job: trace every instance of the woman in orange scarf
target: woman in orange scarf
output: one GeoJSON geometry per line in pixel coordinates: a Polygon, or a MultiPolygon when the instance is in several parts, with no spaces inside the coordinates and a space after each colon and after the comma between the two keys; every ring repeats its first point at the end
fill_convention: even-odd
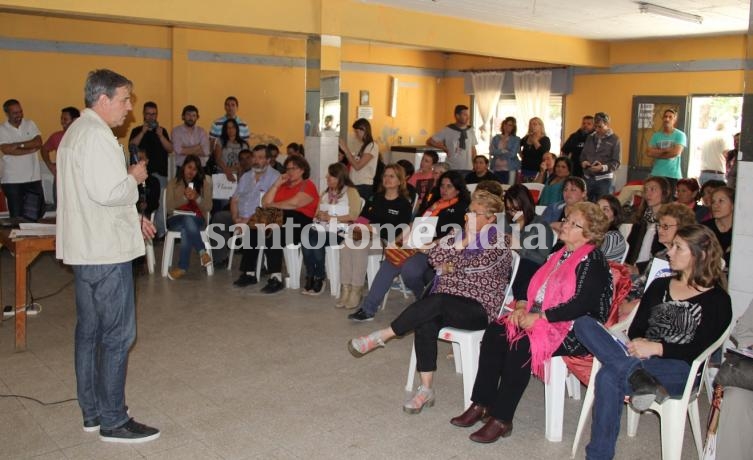
{"type": "MultiPolygon", "coordinates": [[[[417,299],[421,297],[425,286],[424,273],[430,269],[427,260],[427,256],[423,253],[417,252],[406,259],[398,266],[387,258],[383,261],[370,289],[369,293],[356,312],[347,316],[354,321],[369,321],[373,319],[385,295],[389,290],[395,277],[402,274],[403,280],[407,287],[413,291],[417,299]]],[[[435,239],[445,236],[454,225],[458,230],[463,227],[465,214],[470,202],[470,195],[462,176],[456,171],[447,171],[438,180],[440,195],[423,213],[423,217],[438,216],[435,239]]],[[[394,244],[387,247],[395,248],[394,244]]]]}

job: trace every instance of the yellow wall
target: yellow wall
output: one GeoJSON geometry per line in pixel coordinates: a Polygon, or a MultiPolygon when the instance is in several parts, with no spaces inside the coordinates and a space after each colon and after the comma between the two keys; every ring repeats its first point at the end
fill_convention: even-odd
{"type": "MultiPolygon", "coordinates": [[[[274,136],[284,143],[301,141],[306,71],[299,65],[258,65],[189,61],[188,50],[300,60],[307,54],[304,37],[270,35],[233,30],[226,31],[62,18],[22,14],[0,13],[0,36],[17,39],[59,40],[81,44],[125,45],[171,51],[173,60],[44,52],[25,52],[0,49],[0,62],[13,71],[0,73],[0,99],[19,98],[23,104],[27,117],[36,121],[45,136],[58,129],[59,109],[68,105],[82,106],[82,86],[86,73],[93,68],[109,67],[126,75],[135,82],[135,115],[119,134],[124,135],[141,120],[141,104],[149,99],[160,105],[160,122],[168,128],[180,123],[180,108],[189,103],[199,106],[202,126],[208,127],[213,119],[222,114],[224,97],[232,94],[240,99],[240,114],[251,127],[252,132],[274,136]]],[[[451,120],[455,104],[469,104],[470,98],[464,93],[462,77],[417,76],[401,71],[400,67],[426,69],[435,74],[444,70],[517,68],[553,65],[521,60],[422,50],[407,47],[345,41],[341,51],[343,62],[397,66],[394,73],[342,71],[342,91],[350,93],[350,120],[355,119],[359,90],[369,90],[374,111],[373,129],[384,150],[401,135],[403,143],[420,142],[451,120]],[[404,84],[399,88],[397,118],[389,117],[390,76],[396,77],[404,84]]],[[[566,98],[565,133],[576,130],[583,114],[604,110],[612,115],[614,128],[624,141],[625,160],[629,149],[630,113],[633,95],[679,95],[742,92],[743,71],[577,75],[574,80],[573,93],[566,98]]],[[[610,65],[663,63],[675,61],[744,59],[744,36],[727,36],[714,38],[617,42],[609,44],[608,55],[610,65]]],[[[336,27],[341,18],[335,20],[326,27],[336,27]]]]}

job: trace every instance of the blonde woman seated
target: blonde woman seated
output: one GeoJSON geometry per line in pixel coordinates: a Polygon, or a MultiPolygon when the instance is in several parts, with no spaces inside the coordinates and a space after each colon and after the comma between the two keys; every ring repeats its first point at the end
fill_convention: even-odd
{"type": "Polygon", "coordinates": [[[528,384],[531,374],[544,379],[544,363],[553,356],[564,355],[573,356],[587,354],[585,348],[576,340],[572,331],[573,320],[587,315],[601,322],[606,320],[611,304],[613,287],[607,260],[598,248],[608,227],[607,218],[596,204],[586,202],[574,204],[561,229],[560,238],[566,246],[552,254],[533,276],[528,288],[526,301],[520,301],[513,312],[489,324],[482,339],[478,370],[471,399],[473,403],[464,413],[452,419],[451,424],[461,427],[470,427],[483,420],[483,427],[470,435],[471,441],[489,443],[510,435],[513,429],[513,420],[517,406],[528,384]]]}
{"type": "Polygon", "coordinates": [[[364,234],[361,229],[364,225],[359,225],[353,231],[353,236],[360,236],[357,241],[346,241],[340,253],[340,267],[341,285],[340,296],[336,302],[336,307],[356,308],[360,303],[365,281],[368,257],[370,253],[382,253],[382,245],[379,240],[387,240],[388,243],[399,235],[398,226],[406,227],[411,220],[412,207],[408,193],[405,175],[403,168],[395,163],[386,166],[382,179],[382,183],[372,202],[365,206],[355,223],[366,224],[373,232],[364,234]],[[379,226],[379,233],[375,235],[373,226],[379,226]],[[368,244],[360,239],[368,238],[368,244]]]}
{"type": "Polygon", "coordinates": [[[468,220],[462,232],[448,234],[427,252],[429,263],[438,271],[430,294],[408,306],[387,328],[373,332],[369,335],[355,338],[348,342],[349,349],[354,356],[360,357],[393,338],[414,331],[414,341],[417,363],[421,384],[411,399],[404,404],[403,410],[408,413],[419,413],[424,406],[431,407],[434,403],[433,374],[436,369],[438,331],[445,326],[476,330],[485,328],[488,323],[495,320],[511,275],[512,256],[508,238],[493,225],[503,207],[501,198],[484,191],[476,191],[469,207],[468,220]]]}
{"type": "Polygon", "coordinates": [[[167,230],[181,232],[181,239],[178,266],[168,271],[168,279],[176,280],[184,276],[188,268],[192,249],[197,250],[203,267],[213,264],[211,256],[206,250],[200,232],[205,229],[207,224],[205,217],[212,207],[212,186],[210,177],[205,177],[200,158],[195,155],[187,155],[176,179],[168,182],[166,193],[166,211],[168,215],[172,214],[167,221],[167,230]]]}
{"type": "Polygon", "coordinates": [[[311,227],[308,233],[308,244],[303,244],[301,249],[306,272],[306,276],[302,294],[320,295],[324,289],[326,247],[333,238],[329,233],[337,231],[327,226],[334,224],[345,224],[352,223],[359,215],[361,208],[361,197],[349,177],[347,167],[340,163],[334,163],[329,165],[326,178],[327,188],[321,195],[315,220],[323,225],[311,227]]]}

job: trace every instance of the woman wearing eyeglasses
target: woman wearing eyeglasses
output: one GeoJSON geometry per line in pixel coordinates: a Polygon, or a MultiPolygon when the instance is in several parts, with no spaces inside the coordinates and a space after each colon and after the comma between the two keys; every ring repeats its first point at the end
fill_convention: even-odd
{"type": "Polygon", "coordinates": [[[523,184],[515,184],[504,193],[505,211],[505,232],[512,235],[512,248],[518,252],[520,259],[517,273],[512,288],[514,299],[525,299],[528,286],[532,276],[546,261],[554,245],[554,234],[549,224],[540,216],[535,213],[535,205],[530,191],[523,184]]]}
{"type": "Polygon", "coordinates": [[[462,232],[453,232],[444,237],[427,252],[429,263],[438,271],[430,294],[408,306],[387,328],[375,331],[368,335],[355,338],[348,342],[348,348],[354,356],[359,357],[371,351],[397,336],[403,336],[413,330],[417,364],[421,383],[413,397],[404,404],[403,409],[406,413],[417,414],[425,407],[432,407],[436,398],[432,386],[437,357],[437,337],[440,329],[447,326],[474,330],[482,329],[495,319],[511,275],[512,255],[509,246],[509,238],[497,233],[497,227],[492,225],[496,220],[496,213],[502,212],[502,199],[485,191],[476,191],[469,207],[468,219],[462,232]]]}
{"type": "Polygon", "coordinates": [[[513,312],[488,325],[482,340],[478,370],[471,399],[473,404],[462,414],[452,419],[451,424],[460,427],[470,427],[481,421],[485,424],[469,436],[473,442],[490,443],[512,434],[514,416],[519,402],[529,382],[531,373],[543,379],[545,362],[553,356],[587,354],[586,350],[575,338],[571,329],[573,320],[582,316],[590,316],[600,322],[606,321],[611,304],[613,287],[607,260],[598,248],[608,227],[608,220],[599,207],[592,203],[576,203],[563,223],[560,236],[566,246],[551,255],[549,259],[534,275],[528,287],[526,300],[519,301],[513,312]]]}
{"type": "Polygon", "coordinates": [[[731,300],[725,289],[721,260],[722,251],[713,233],[702,225],[695,224],[679,229],[668,252],[669,262],[674,276],[658,279],[651,283],[642,299],[628,333],[629,341],[625,344],[620,343],[601,325],[592,318],[582,317],[575,320],[574,329],[577,338],[603,364],[596,376],[591,439],[586,448],[587,459],[612,459],[615,455],[615,449],[625,395],[630,395],[630,405],[639,412],[647,410],[654,402],[661,404],[672,395],[680,395],[684,389],[692,361],[718,339],[730,323],[732,317],[731,300]]]}

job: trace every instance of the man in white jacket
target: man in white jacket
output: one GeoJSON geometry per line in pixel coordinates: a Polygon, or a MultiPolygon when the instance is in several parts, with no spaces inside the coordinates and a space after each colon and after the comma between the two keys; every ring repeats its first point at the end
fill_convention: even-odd
{"type": "Polygon", "coordinates": [[[151,238],[156,230],[150,221],[139,216],[135,207],[138,197],[137,185],[147,178],[147,170],[143,162],[128,167],[123,149],[111,129],[121,125],[132,108],[130,97],[132,82],[120,74],[105,69],[89,72],[85,86],[86,108],[65,134],[58,149],[58,197],[56,251],[57,257],[74,269],[77,321],[75,336],[75,364],[78,400],[82,411],[84,432],[99,431],[102,441],[128,443],[145,442],[159,437],[160,431],[139,423],[129,417],[125,403],[125,383],[128,355],[136,334],[132,260],[145,254],[144,238],[151,238]]]}

